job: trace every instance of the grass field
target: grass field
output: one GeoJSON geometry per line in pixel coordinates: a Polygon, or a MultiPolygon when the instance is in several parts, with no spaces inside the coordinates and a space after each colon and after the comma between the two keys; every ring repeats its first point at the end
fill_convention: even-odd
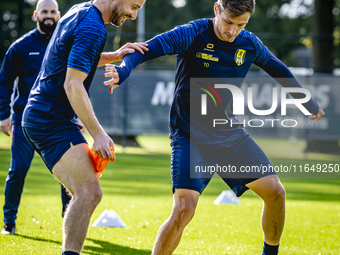
{"type": "MultiPolygon", "coordinates": [[[[99,228],[90,226],[82,254],[108,254],[135,255],[150,254],[159,227],[169,215],[172,205],[172,197],[169,165],[170,161],[170,150],[169,141],[166,136],[142,136],[137,139],[143,148],[128,148],[123,152],[122,147],[116,146],[117,161],[108,165],[101,180],[104,195],[91,220],[91,224],[106,209],[114,209],[126,224],[128,228],[99,228]]],[[[214,205],[213,201],[224,190],[228,189],[224,182],[215,177],[201,196],[195,217],[185,230],[181,243],[174,254],[261,254],[262,240],[260,221],[262,201],[248,190],[240,199],[242,205],[214,205]]],[[[282,182],[287,191],[287,212],[285,229],[281,241],[280,254],[316,254],[340,254],[340,179],[329,178],[319,179],[301,179],[283,178],[282,182]]],[[[0,236],[0,254],[12,255],[31,254],[61,254],[61,209],[60,186],[46,168],[39,156],[36,155],[27,177],[17,219],[17,236],[0,236]]],[[[274,165],[287,164],[340,163],[340,157],[334,155],[312,154],[304,155],[302,151],[305,145],[303,141],[299,141],[292,147],[287,140],[257,139],[258,144],[264,149],[274,165]]],[[[0,191],[2,195],[5,180],[10,162],[10,139],[0,133],[0,191]]],[[[4,205],[4,196],[0,195],[0,205],[4,205]]]]}

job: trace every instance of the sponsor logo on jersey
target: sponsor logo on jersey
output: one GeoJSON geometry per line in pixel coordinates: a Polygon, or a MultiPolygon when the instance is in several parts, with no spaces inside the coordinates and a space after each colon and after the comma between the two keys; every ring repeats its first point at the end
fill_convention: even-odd
{"type": "Polygon", "coordinates": [[[238,49],[235,54],[235,61],[238,66],[242,65],[244,63],[246,52],[246,50],[240,49],[238,49]]]}
{"type": "Polygon", "coordinates": [[[212,56],[214,55],[198,52],[197,51],[196,57],[202,59],[211,61],[218,62],[219,60],[219,58],[212,56]]]}
{"type": "Polygon", "coordinates": [[[207,47],[203,49],[206,51],[214,52],[213,47],[214,49],[214,44],[210,43],[209,43],[205,46],[207,47]]]}
{"type": "Polygon", "coordinates": [[[207,48],[212,49],[214,46],[214,44],[210,43],[208,43],[207,46],[207,48]]]}
{"type": "Polygon", "coordinates": [[[40,52],[29,52],[29,55],[40,55],[40,52]]]}

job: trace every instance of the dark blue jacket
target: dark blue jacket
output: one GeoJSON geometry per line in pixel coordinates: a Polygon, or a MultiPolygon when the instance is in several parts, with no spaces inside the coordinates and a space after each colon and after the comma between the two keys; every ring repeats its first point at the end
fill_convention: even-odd
{"type": "Polygon", "coordinates": [[[38,75],[44,55],[47,45],[51,36],[40,34],[37,28],[27,33],[13,43],[8,50],[4,58],[0,73],[0,120],[3,120],[9,117],[11,113],[11,96],[14,89],[13,102],[13,109],[12,124],[21,124],[22,113],[27,102],[30,91],[38,75]],[[14,86],[14,81],[18,76],[18,82],[17,86],[14,86]]]}

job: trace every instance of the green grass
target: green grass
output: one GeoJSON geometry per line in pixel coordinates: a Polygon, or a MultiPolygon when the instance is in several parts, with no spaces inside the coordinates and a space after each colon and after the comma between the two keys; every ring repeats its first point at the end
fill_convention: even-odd
{"type": "MultiPolygon", "coordinates": [[[[105,195],[91,218],[91,224],[106,209],[114,209],[126,224],[128,228],[95,228],[90,226],[82,254],[114,254],[129,255],[150,254],[159,227],[168,216],[172,207],[172,198],[170,174],[170,150],[169,141],[166,136],[142,136],[137,139],[143,148],[127,148],[124,154],[121,146],[116,146],[117,161],[109,165],[100,181],[105,195]]],[[[202,195],[194,218],[185,230],[181,243],[174,254],[261,254],[262,234],[260,226],[260,220],[262,201],[248,190],[240,199],[242,205],[214,205],[213,201],[227,187],[221,179],[214,178],[202,195]]],[[[280,254],[340,254],[340,179],[299,179],[285,178],[281,179],[287,191],[287,213],[285,229],[281,241],[280,254]]],[[[60,186],[46,168],[40,158],[36,154],[27,177],[17,219],[17,236],[0,236],[0,254],[61,254],[61,209],[60,186]]],[[[273,139],[257,139],[258,144],[262,147],[274,164],[340,163],[339,156],[318,154],[310,154],[306,155],[301,152],[305,145],[303,141],[298,141],[294,147],[287,140],[273,139]]],[[[0,134],[0,193],[3,194],[3,188],[10,161],[10,139],[0,134]]],[[[0,205],[4,204],[4,196],[0,195],[0,205]]]]}

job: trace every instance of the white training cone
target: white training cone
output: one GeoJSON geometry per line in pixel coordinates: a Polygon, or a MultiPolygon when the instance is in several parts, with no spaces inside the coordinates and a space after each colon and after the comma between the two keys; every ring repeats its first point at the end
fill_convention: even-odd
{"type": "Polygon", "coordinates": [[[214,204],[241,204],[240,200],[239,200],[233,192],[229,190],[225,190],[215,199],[214,204]]]}
{"type": "Polygon", "coordinates": [[[125,224],[114,210],[109,210],[105,209],[103,213],[98,217],[92,225],[92,227],[126,227],[126,224],[125,224]]]}

